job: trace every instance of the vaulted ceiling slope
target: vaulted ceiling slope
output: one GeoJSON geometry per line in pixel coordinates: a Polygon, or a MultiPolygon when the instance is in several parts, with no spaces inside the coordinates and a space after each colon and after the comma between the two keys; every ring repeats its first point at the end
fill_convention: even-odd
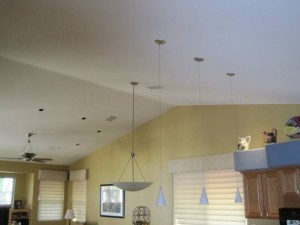
{"type": "Polygon", "coordinates": [[[141,124],[159,114],[159,99],[158,90],[149,88],[158,86],[158,46],[154,44],[154,39],[164,39],[167,43],[161,47],[161,97],[164,111],[175,105],[188,105],[199,104],[199,94],[198,75],[201,75],[202,104],[229,104],[229,88],[227,72],[233,72],[237,75],[232,79],[233,99],[235,104],[299,104],[300,59],[300,1],[296,0],[224,0],[153,0],[149,1],[127,0],[85,0],[29,0],[25,1],[11,0],[0,1],[0,146],[0,157],[17,157],[26,141],[26,133],[33,132],[32,142],[33,150],[41,157],[49,157],[54,159],[53,164],[69,164],[129,131],[131,124],[131,90],[130,81],[136,81],[140,83],[135,91],[138,96],[136,116],[137,124],[141,124]],[[206,60],[200,63],[199,72],[193,59],[196,55],[206,60]],[[116,120],[109,122],[104,120],[110,116],[117,116],[116,120]]]}

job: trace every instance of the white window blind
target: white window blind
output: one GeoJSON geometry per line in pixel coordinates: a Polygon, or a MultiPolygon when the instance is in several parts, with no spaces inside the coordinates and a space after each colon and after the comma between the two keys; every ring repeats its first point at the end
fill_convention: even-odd
{"type": "Polygon", "coordinates": [[[73,187],[72,202],[73,206],[72,207],[75,213],[76,219],[76,221],[82,222],[86,222],[86,187],[87,181],[85,180],[77,180],[73,181],[73,187]]]}
{"type": "Polygon", "coordinates": [[[64,199],[64,195],[65,183],[64,181],[46,180],[40,180],[39,193],[38,217],[38,221],[46,221],[61,220],[63,219],[64,199]]]}
{"type": "Polygon", "coordinates": [[[174,220],[174,225],[245,225],[246,223],[244,211],[244,204],[234,202],[237,184],[243,197],[243,191],[242,176],[238,173],[231,169],[229,170],[220,170],[189,173],[173,173],[173,182],[174,220]],[[202,188],[205,186],[208,199],[209,205],[199,205],[202,188]]]}

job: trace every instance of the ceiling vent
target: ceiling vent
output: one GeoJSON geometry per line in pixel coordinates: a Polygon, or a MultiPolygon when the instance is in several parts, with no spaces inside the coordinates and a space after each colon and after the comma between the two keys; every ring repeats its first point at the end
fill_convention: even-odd
{"type": "Polygon", "coordinates": [[[162,89],[164,87],[160,86],[150,86],[146,88],[153,90],[162,89]]]}
{"type": "Polygon", "coordinates": [[[106,117],[105,121],[109,121],[110,122],[118,118],[115,116],[111,116],[107,118],[106,117]]]}

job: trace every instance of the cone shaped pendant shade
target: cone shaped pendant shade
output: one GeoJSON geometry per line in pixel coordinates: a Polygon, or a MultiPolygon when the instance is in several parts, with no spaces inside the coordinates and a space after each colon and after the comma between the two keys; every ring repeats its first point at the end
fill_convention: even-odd
{"type": "Polygon", "coordinates": [[[235,198],[235,203],[242,203],[243,201],[241,195],[241,194],[238,187],[237,186],[235,198]]]}
{"type": "Polygon", "coordinates": [[[135,110],[134,103],[135,103],[134,98],[135,95],[134,94],[135,86],[139,83],[135,82],[131,82],[131,84],[133,87],[133,97],[132,124],[132,152],[131,152],[129,160],[128,160],[124,169],[118,181],[113,183],[115,186],[126,191],[139,191],[144,189],[148,187],[153,183],[150,182],[146,182],[144,177],[142,173],[135,157],[134,148],[134,108],[135,110]],[[120,180],[127,167],[129,163],[130,162],[131,162],[132,174],[132,181],[124,182],[120,182],[120,180]],[[142,182],[136,182],[135,179],[135,166],[137,167],[144,181],[142,182]]]}
{"type": "Polygon", "coordinates": [[[203,187],[200,200],[200,204],[203,205],[208,205],[209,204],[206,192],[205,187],[203,187]]]}
{"type": "Polygon", "coordinates": [[[156,205],[162,207],[166,206],[166,203],[162,187],[160,185],[159,191],[156,202],[156,205]]]}

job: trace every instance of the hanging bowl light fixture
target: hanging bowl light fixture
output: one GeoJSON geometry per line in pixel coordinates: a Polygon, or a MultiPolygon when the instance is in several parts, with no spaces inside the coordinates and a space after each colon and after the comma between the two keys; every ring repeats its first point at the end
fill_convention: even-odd
{"type": "Polygon", "coordinates": [[[115,186],[126,191],[139,191],[144,189],[148,187],[153,183],[151,182],[146,182],[137,161],[135,157],[134,146],[134,135],[135,131],[134,127],[135,119],[134,121],[135,111],[135,86],[139,83],[135,82],[131,82],[131,84],[133,88],[133,95],[132,114],[132,144],[130,156],[120,177],[118,181],[113,183],[115,186]],[[131,167],[132,181],[124,182],[119,181],[122,177],[127,167],[130,162],[131,162],[131,167]],[[135,167],[137,167],[144,181],[140,182],[136,182],[135,179],[135,167]]]}

